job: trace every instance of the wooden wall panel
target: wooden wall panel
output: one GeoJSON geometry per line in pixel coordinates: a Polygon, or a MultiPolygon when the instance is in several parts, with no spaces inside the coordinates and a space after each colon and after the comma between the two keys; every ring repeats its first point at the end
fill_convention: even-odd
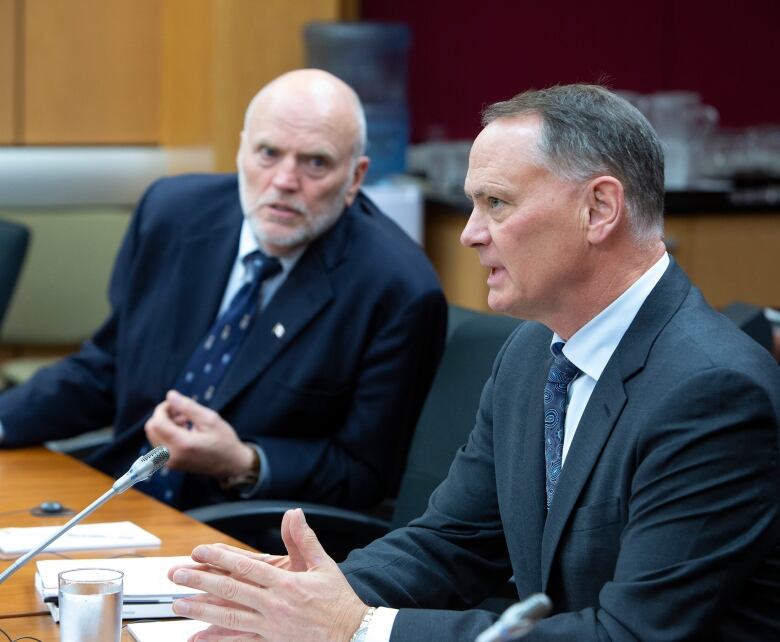
{"type": "Polygon", "coordinates": [[[763,306],[780,307],[780,212],[765,213],[742,213],[731,216],[717,215],[704,215],[692,216],[693,227],[689,262],[691,279],[700,288],[710,304],[719,309],[737,300],[763,306]]]}
{"type": "Polygon", "coordinates": [[[265,84],[279,74],[302,66],[304,62],[303,25],[312,20],[339,20],[342,8],[339,0],[309,0],[298,2],[283,0],[214,0],[214,95],[213,132],[217,169],[224,171],[235,170],[235,159],[245,108],[255,93],[265,84]]]}
{"type": "Polygon", "coordinates": [[[45,144],[158,143],[160,130],[161,26],[161,4],[155,0],[67,0],[24,0],[24,110],[22,120],[23,142],[29,144],[45,144]]]}
{"type": "Polygon", "coordinates": [[[15,31],[16,11],[16,0],[0,0],[0,146],[14,143],[15,108],[17,99],[15,67],[16,61],[16,36],[15,31]]]}
{"type": "Polygon", "coordinates": [[[436,270],[448,303],[483,311],[490,311],[487,301],[488,291],[487,280],[488,270],[479,263],[479,256],[476,250],[462,246],[459,239],[468,218],[462,211],[444,206],[428,203],[425,212],[425,250],[436,270]]]}
{"type": "Polygon", "coordinates": [[[212,57],[213,39],[212,34],[213,0],[164,0],[162,14],[162,48],[161,127],[160,140],[163,145],[174,146],[207,144],[211,138],[212,100],[212,57]]]}

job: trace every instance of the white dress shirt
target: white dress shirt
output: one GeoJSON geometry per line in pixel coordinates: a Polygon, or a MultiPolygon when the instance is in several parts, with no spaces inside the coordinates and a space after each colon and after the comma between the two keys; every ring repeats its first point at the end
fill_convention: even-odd
{"type": "MultiPolygon", "coordinates": [[[[569,386],[562,457],[563,465],[584,410],[597,383],[608,362],[645,300],[663,275],[671,260],[665,252],[661,258],[612,303],[573,335],[564,345],[563,354],[582,371],[569,386]]],[[[365,642],[388,642],[398,609],[379,607],[375,612],[368,629],[365,642]]],[[[550,346],[564,340],[555,332],[550,346]]]]}

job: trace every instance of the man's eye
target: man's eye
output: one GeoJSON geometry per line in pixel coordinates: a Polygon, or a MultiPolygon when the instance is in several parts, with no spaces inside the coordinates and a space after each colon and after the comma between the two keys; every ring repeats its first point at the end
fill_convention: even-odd
{"type": "Polygon", "coordinates": [[[491,209],[495,209],[499,207],[499,206],[504,202],[499,199],[494,197],[487,197],[487,200],[486,198],[488,204],[491,209]]]}
{"type": "Polygon", "coordinates": [[[328,164],[326,158],[319,156],[308,157],[308,165],[313,169],[321,169],[326,168],[328,164]]]}
{"type": "Polygon", "coordinates": [[[277,150],[273,148],[266,146],[262,146],[257,149],[257,155],[262,159],[274,159],[277,155],[277,150]]]}

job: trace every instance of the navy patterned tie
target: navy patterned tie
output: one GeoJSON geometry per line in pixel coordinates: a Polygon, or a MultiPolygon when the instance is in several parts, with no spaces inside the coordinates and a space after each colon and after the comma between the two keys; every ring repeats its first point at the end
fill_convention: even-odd
{"type": "Polygon", "coordinates": [[[581,371],[562,354],[563,342],[558,342],[552,345],[554,360],[549,372],[544,390],[544,404],[546,483],[546,502],[548,510],[551,504],[562,467],[562,456],[568,386],[581,371]]]}
{"type": "MultiPolygon", "coordinates": [[[[219,384],[236,354],[258,312],[259,304],[259,295],[263,281],[280,272],[281,265],[278,259],[266,256],[257,250],[244,257],[243,261],[249,277],[232,299],[228,308],[218,318],[194,351],[173,387],[182,394],[189,396],[203,405],[209,406],[219,384]]],[[[184,476],[180,471],[163,469],[139,488],[167,503],[175,503],[184,476]]],[[[148,449],[148,445],[141,449],[142,455],[148,449]]]]}

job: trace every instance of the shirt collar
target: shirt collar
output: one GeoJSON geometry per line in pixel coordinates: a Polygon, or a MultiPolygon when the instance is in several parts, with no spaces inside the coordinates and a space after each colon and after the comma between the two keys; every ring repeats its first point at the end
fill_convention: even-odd
{"type": "MultiPolygon", "coordinates": [[[[240,233],[238,255],[238,261],[241,262],[252,252],[258,250],[262,251],[252,230],[249,222],[245,217],[243,221],[240,233]]],[[[282,267],[282,274],[287,275],[299,260],[306,248],[306,245],[283,257],[278,257],[282,267]]]]}
{"type": "MultiPolygon", "coordinates": [[[[608,362],[645,300],[666,271],[670,261],[668,254],[664,253],[662,257],[612,303],[573,335],[565,344],[563,351],[566,357],[588,376],[597,381],[605,368],[608,362]]],[[[564,340],[555,332],[551,344],[564,340]]]]}

